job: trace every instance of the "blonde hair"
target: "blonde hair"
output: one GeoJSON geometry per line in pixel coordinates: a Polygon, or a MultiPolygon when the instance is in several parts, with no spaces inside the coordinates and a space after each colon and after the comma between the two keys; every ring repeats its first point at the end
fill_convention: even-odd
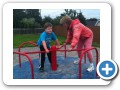
{"type": "Polygon", "coordinates": [[[71,16],[70,18],[67,14],[66,16],[63,16],[60,20],[60,24],[64,24],[65,23],[69,25],[70,25],[72,21],[71,16]]]}

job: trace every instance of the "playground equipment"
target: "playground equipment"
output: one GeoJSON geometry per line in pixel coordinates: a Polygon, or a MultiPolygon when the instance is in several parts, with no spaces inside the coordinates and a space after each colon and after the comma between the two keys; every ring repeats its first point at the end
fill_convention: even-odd
{"type": "MultiPolygon", "coordinates": [[[[36,41],[29,41],[27,42],[23,42],[20,46],[19,44],[18,51],[19,52],[13,52],[13,54],[18,54],[19,56],[18,60],[19,58],[19,67],[21,67],[21,55],[25,56],[26,58],[27,56],[28,62],[29,60],[31,70],[32,78],[33,80],[34,78],[34,67],[33,69],[34,66],[32,62],[32,60],[29,56],[28,54],[37,54],[38,52],[40,58],[40,53],[45,53],[45,51],[37,51],[25,52],[21,52],[21,49],[24,45],[29,44],[34,45],[32,46],[37,46],[36,43],[36,41]]],[[[98,52],[97,48],[93,47],[92,48],[77,50],[79,49],[75,49],[71,50],[71,52],[74,51],[82,51],[82,53],[81,53],[78,65],[78,68],[79,72],[78,70],[79,74],[78,72],[79,76],[79,79],[81,79],[82,75],[82,59],[84,56],[84,63],[86,63],[86,53],[91,50],[95,50],[96,56],[96,67],[98,63],[98,52]]],[[[57,62],[56,57],[57,59],[56,55],[57,57],[57,52],[63,52],[64,54],[65,59],[66,57],[66,52],[69,50],[66,49],[66,45],[65,45],[60,48],[64,47],[64,50],[63,50],[56,48],[57,47],[53,45],[53,47],[52,45],[50,50],[51,52],[52,57],[51,55],[52,60],[51,58],[52,62],[52,63],[51,67],[53,71],[56,71],[57,69],[57,62]]],[[[96,73],[96,78],[98,75],[96,71],[96,73]]]]}

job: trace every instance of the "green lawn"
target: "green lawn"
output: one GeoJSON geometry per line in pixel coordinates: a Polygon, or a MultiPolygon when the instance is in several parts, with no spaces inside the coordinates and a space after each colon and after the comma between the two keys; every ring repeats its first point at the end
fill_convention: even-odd
{"type": "MultiPolygon", "coordinates": [[[[16,34],[18,35],[13,35],[13,48],[18,48],[19,45],[24,42],[31,41],[37,41],[39,39],[40,35],[41,34],[26,34],[20,35],[16,34]]],[[[57,36],[58,39],[61,45],[62,44],[65,42],[66,38],[62,36],[57,36]]],[[[52,45],[56,43],[54,42],[53,40],[51,43],[52,45]]],[[[33,45],[26,45],[23,47],[31,46],[33,45]]]]}
{"type": "Polygon", "coordinates": [[[92,46],[100,48],[100,44],[93,42],[92,46]]]}
{"type": "MultiPolygon", "coordinates": [[[[13,35],[13,48],[18,48],[19,45],[24,42],[31,41],[37,41],[39,38],[40,34],[26,34],[20,35],[16,34],[18,35],[13,35]]],[[[61,45],[62,44],[65,42],[66,38],[66,37],[61,36],[57,36],[58,39],[61,45]]],[[[96,43],[93,43],[93,46],[98,47],[100,47],[100,45],[96,43]]],[[[56,43],[52,41],[51,43],[52,45],[56,43]]],[[[26,45],[23,47],[27,47],[32,45],[26,45]]]]}

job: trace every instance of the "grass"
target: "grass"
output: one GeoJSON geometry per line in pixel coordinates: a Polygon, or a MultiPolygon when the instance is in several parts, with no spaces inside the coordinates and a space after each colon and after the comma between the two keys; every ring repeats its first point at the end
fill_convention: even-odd
{"type": "MultiPolygon", "coordinates": [[[[40,35],[41,34],[24,34],[20,35],[16,34],[14,35],[13,36],[13,48],[18,48],[18,46],[24,42],[31,41],[37,41],[39,39],[40,35]]],[[[62,44],[65,42],[66,38],[66,37],[61,36],[57,36],[58,39],[61,45],[62,44]]],[[[98,47],[100,47],[100,45],[96,43],[93,43],[93,46],[98,47]]],[[[23,47],[32,47],[32,45],[26,45],[23,47]]],[[[52,40],[51,45],[55,44],[54,40],[53,42],[52,40]]]]}
{"type": "MultiPolygon", "coordinates": [[[[27,34],[17,35],[19,34],[15,35],[17,34],[13,35],[13,48],[18,48],[18,46],[24,42],[31,41],[37,41],[39,39],[40,35],[41,34],[27,34]]],[[[58,39],[61,45],[62,44],[65,42],[66,38],[62,36],[57,36],[58,39]]],[[[26,45],[23,47],[32,47],[32,45],[26,45]]],[[[52,40],[51,45],[55,44],[54,40],[53,42],[52,40]]]]}
{"type": "MultiPolygon", "coordinates": [[[[35,34],[26,34],[20,35],[16,34],[18,35],[13,35],[13,48],[18,48],[18,46],[24,42],[31,41],[37,41],[37,40],[39,37],[39,35],[35,34]]],[[[32,46],[30,45],[26,45],[23,47],[32,46]]]]}
{"type": "Polygon", "coordinates": [[[93,42],[92,46],[100,48],[100,44],[93,42]]]}

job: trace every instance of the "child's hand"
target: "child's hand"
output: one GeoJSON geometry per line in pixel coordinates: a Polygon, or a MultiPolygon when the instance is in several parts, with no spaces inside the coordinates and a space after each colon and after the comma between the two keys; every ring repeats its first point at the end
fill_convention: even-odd
{"type": "Polygon", "coordinates": [[[47,52],[45,53],[49,53],[49,50],[48,49],[44,50],[47,52]]]}

